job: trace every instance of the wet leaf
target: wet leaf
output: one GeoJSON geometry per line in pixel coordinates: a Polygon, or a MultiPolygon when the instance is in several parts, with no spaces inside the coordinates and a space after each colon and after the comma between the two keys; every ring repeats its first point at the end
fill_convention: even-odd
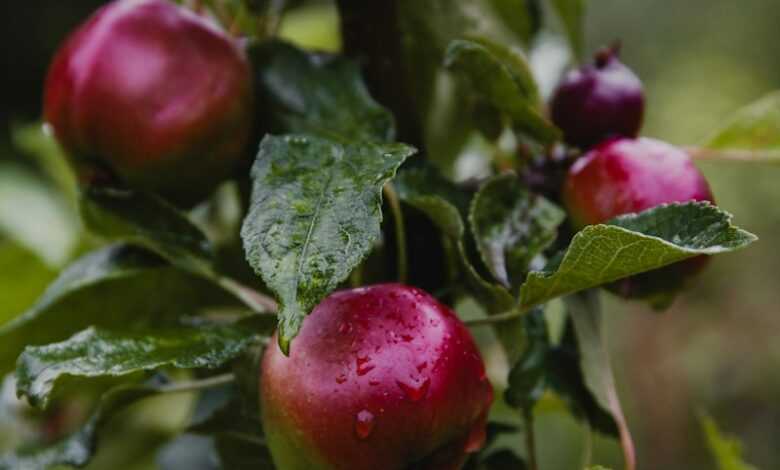
{"type": "Polygon", "coordinates": [[[695,256],[731,252],[745,247],[757,239],[754,235],[731,224],[731,214],[707,203],[694,202],[677,204],[662,205],[640,213],[621,216],[605,224],[588,226],[576,234],[560,262],[550,270],[531,272],[521,290],[521,305],[524,309],[541,304],[557,297],[605,284],[623,278],[662,267],[695,256]]]}
{"type": "Polygon", "coordinates": [[[175,324],[180,317],[197,315],[210,306],[223,305],[235,305],[235,301],[217,286],[174,268],[156,255],[141,248],[124,245],[113,245],[83,256],[64,270],[31,308],[0,328],[0,373],[13,370],[14,362],[25,346],[44,344],[63,340],[77,332],[90,326],[109,328],[125,328],[175,324]]]}
{"type": "Polygon", "coordinates": [[[367,255],[380,234],[382,186],[391,179],[402,162],[415,151],[403,144],[361,143],[339,143],[318,137],[298,135],[284,137],[268,136],[263,141],[251,175],[254,183],[250,210],[242,229],[242,237],[248,261],[280,301],[280,344],[285,351],[298,331],[305,316],[327,295],[338,286],[367,255]]]}
{"type": "Polygon", "coordinates": [[[16,372],[18,393],[27,397],[32,406],[46,408],[52,398],[60,393],[60,388],[71,388],[80,381],[92,378],[126,376],[137,372],[153,370],[164,367],[187,369],[203,368],[214,369],[235,358],[256,340],[254,331],[237,326],[222,326],[224,327],[184,328],[169,330],[141,331],[129,333],[89,328],[62,342],[38,346],[27,347],[19,358],[16,372]]]}
{"type": "Polygon", "coordinates": [[[473,199],[470,212],[471,228],[483,261],[493,276],[507,288],[518,285],[530,269],[533,261],[557,238],[557,229],[564,219],[566,213],[543,197],[529,193],[515,174],[506,174],[494,178],[485,183],[473,199]]]}

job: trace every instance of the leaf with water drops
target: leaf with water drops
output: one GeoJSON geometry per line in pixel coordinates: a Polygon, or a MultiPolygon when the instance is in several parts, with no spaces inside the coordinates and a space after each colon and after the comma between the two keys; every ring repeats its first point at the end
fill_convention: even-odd
{"type": "Polygon", "coordinates": [[[287,43],[272,41],[253,46],[250,51],[256,74],[257,91],[263,104],[264,114],[270,121],[272,133],[299,133],[343,138],[349,141],[391,141],[395,136],[393,115],[374,101],[362,80],[358,64],[341,57],[307,53],[287,43]]]}
{"type": "Polygon", "coordinates": [[[588,226],[576,234],[561,260],[548,270],[531,272],[521,289],[521,307],[527,308],[544,303],[554,298],[601,285],[623,278],[655,269],[696,256],[731,252],[746,247],[757,239],[754,235],[733,225],[730,214],[708,203],[691,202],[687,203],[662,205],[637,214],[630,214],[618,217],[604,224],[588,226]]]}
{"type": "Polygon", "coordinates": [[[66,268],[46,290],[36,303],[24,313],[0,328],[0,372],[6,372],[13,369],[14,362],[25,346],[44,344],[65,339],[77,332],[90,326],[109,328],[175,324],[180,317],[197,315],[205,309],[214,306],[236,306],[236,301],[215,285],[174,268],[158,256],[142,248],[119,244],[112,245],[85,255],[66,268]]]}
{"type": "Polygon", "coordinates": [[[382,186],[394,176],[397,169],[414,150],[406,145],[364,142],[337,143],[328,139],[305,135],[283,136],[266,136],[252,170],[253,188],[251,207],[241,231],[248,262],[280,299],[280,345],[285,352],[298,331],[305,316],[327,295],[339,285],[364,258],[380,235],[382,186]]]}
{"type": "Polygon", "coordinates": [[[93,233],[112,241],[122,241],[143,246],[161,255],[174,264],[195,273],[210,272],[212,257],[212,248],[208,239],[182,212],[155,195],[136,191],[107,188],[90,187],[83,191],[80,203],[82,218],[87,226],[93,233]]]}
{"type": "Polygon", "coordinates": [[[565,214],[562,210],[541,196],[529,194],[515,174],[506,174],[494,178],[485,183],[473,199],[469,216],[472,231],[482,259],[494,277],[506,287],[510,288],[521,281],[539,255],[556,239],[558,226],[564,221],[565,214]]]}
{"type": "Polygon", "coordinates": [[[213,369],[236,357],[255,340],[255,331],[238,326],[223,326],[225,327],[181,328],[170,330],[140,331],[131,333],[89,328],[62,342],[26,348],[19,358],[16,373],[18,394],[26,396],[33,406],[46,408],[52,397],[60,393],[60,389],[71,388],[82,380],[106,376],[119,377],[142,371],[147,371],[165,367],[186,369],[203,368],[213,369]]]}

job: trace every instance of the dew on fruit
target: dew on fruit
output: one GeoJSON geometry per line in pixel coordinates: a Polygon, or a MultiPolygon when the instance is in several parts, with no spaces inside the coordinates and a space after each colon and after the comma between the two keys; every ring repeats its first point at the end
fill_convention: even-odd
{"type": "Polygon", "coordinates": [[[411,383],[407,383],[403,381],[397,380],[397,384],[411,402],[417,402],[423,399],[427,394],[430,384],[430,378],[426,378],[422,381],[415,381],[411,383]]]}
{"type": "Polygon", "coordinates": [[[343,334],[347,334],[351,332],[353,327],[352,327],[351,323],[347,322],[342,322],[339,326],[339,330],[338,328],[339,333],[343,334]]]}
{"type": "Polygon", "coordinates": [[[358,438],[362,440],[366,439],[370,436],[373,431],[375,424],[375,417],[370,411],[366,410],[361,410],[355,417],[355,432],[358,438]]]}
{"type": "Polygon", "coordinates": [[[335,379],[338,384],[342,384],[346,382],[347,378],[345,374],[340,374],[335,379]]]}
{"type": "Polygon", "coordinates": [[[356,367],[358,376],[364,376],[376,367],[370,363],[370,358],[358,356],[356,359],[356,367]]]}

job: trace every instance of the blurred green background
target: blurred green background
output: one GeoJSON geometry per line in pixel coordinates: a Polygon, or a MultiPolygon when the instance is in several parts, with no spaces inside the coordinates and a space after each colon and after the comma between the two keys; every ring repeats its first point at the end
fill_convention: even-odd
{"type": "MultiPolygon", "coordinates": [[[[721,256],[671,310],[659,315],[642,306],[608,299],[609,337],[620,392],[637,445],[640,469],[693,470],[714,468],[695,416],[698,411],[710,412],[724,429],[742,438],[746,459],[764,470],[780,468],[780,448],[775,444],[780,433],[780,286],[780,252],[773,243],[780,238],[780,166],[704,162],[699,164],[710,180],[719,205],[736,215],[737,224],[757,234],[761,241],[742,253],[721,256]]],[[[777,38],[780,0],[591,0],[587,17],[588,50],[620,38],[623,43],[623,59],[639,73],[646,85],[648,110],[644,134],[680,144],[695,144],[738,108],[780,87],[780,42],[777,38]]],[[[65,34],[102,2],[91,0],[4,0],[0,7],[0,214],[19,214],[13,228],[0,225],[0,322],[23,310],[37,296],[64,260],[79,248],[71,233],[79,230],[70,205],[48,189],[39,194],[18,183],[41,172],[39,166],[20,152],[20,144],[35,156],[38,143],[11,129],[39,119],[42,83],[50,57],[65,34]]],[[[584,448],[584,432],[573,420],[553,410],[540,413],[538,428],[542,470],[567,470],[577,468],[584,448]]],[[[292,27],[311,44],[334,44],[334,13],[328,7],[294,13],[292,27]]],[[[621,468],[619,448],[612,442],[597,437],[593,462],[621,468]]],[[[125,468],[154,468],[152,457],[141,461],[132,457],[125,468]]],[[[18,428],[4,434],[0,423],[0,447],[19,436],[18,428]]],[[[114,443],[117,452],[137,453],[114,443]]],[[[164,435],[166,423],[160,423],[160,435],[164,435]]],[[[90,468],[102,468],[99,458],[90,468]]]]}

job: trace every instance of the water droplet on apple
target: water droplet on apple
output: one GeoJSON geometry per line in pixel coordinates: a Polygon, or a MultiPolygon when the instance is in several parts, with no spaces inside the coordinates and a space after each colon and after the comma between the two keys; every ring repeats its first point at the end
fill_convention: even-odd
{"type": "Polygon", "coordinates": [[[417,402],[423,399],[427,394],[430,384],[430,378],[426,378],[421,381],[415,381],[408,383],[398,380],[397,383],[408,399],[413,402],[417,402]]]}
{"type": "Polygon", "coordinates": [[[356,359],[356,368],[358,376],[363,376],[375,368],[375,365],[370,363],[370,358],[366,357],[358,356],[356,359]]]}
{"type": "Polygon", "coordinates": [[[373,431],[375,424],[375,417],[369,410],[363,410],[358,412],[355,418],[355,431],[358,438],[362,440],[366,439],[370,436],[373,431]]]}

